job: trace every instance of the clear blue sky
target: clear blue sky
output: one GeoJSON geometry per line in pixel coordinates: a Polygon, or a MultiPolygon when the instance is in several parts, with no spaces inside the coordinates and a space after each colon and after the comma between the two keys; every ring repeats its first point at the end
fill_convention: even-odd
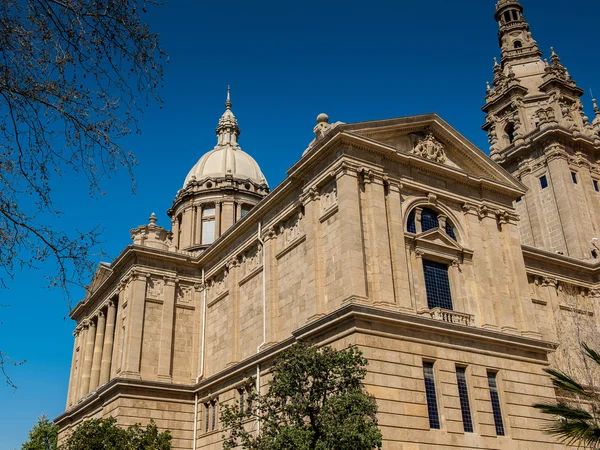
{"type": "MultiPolygon", "coordinates": [[[[492,58],[499,55],[494,14],[495,0],[366,1],[240,2],[202,2],[195,0],[173,0],[147,16],[154,31],[161,34],[163,47],[171,56],[166,68],[163,109],[148,110],[142,123],[143,135],[127,138],[124,143],[139,157],[137,194],[131,194],[131,184],[124,172],[103,184],[107,194],[100,199],[89,198],[84,180],[69,175],[55,184],[56,201],[65,215],[54,224],[66,230],[90,228],[100,223],[104,229],[104,250],[112,259],[130,242],[129,229],[145,223],[154,210],[163,226],[169,224],[166,212],[191,166],[215,144],[214,130],[224,109],[226,86],[231,84],[233,108],[241,127],[240,145],[259,162],[272,188],[284,178],[286,170],[296,161],[311,140],[316,116],[325,111],[332,121],[352,122],[436,112],[486,152],[488,139],[480,127],[484,120],[480,108],[484,104],[485,80],[492,80],[492,58]]],[[[0,450],[18,448],[41,413],[54,418],[64,410],[72,349],[73,323],[68,317],[69,308],[59,293],[43,289],[43,273],[20,273],[7,291],[0,291],[0,303],[11,307],[0,309],[0,348],[16,359],[26,359],[28,363],[10,371],[18,390],[0,386],[0,450]]],[[[593,117],[588,88],[594,88],[600,97],[599,65],[597,43],[600,1],[522,0],[534,37],[545,52],[553,45],[577,83],[587,91],[584,102],[588,116],[593,117]]],[[[73,292],[78,301],[83,293],[73,292]]]]}

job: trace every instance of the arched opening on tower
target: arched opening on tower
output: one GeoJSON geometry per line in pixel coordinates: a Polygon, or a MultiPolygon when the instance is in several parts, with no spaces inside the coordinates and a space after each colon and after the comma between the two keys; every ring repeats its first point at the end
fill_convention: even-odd
{"type": "Polygon", "coordinates": [[[515,132],[515,128],[514,123],[510,122],[506,125],[505,130],[505,132],[507,137],[510,144],[514,143],[515,132]]]}
{"type": "Polygon", "coordinates": [[[522,44],[520,40],[519,42],[518,40],[514,42],[514,47],[515,49],[522,48],[522,44]]]}

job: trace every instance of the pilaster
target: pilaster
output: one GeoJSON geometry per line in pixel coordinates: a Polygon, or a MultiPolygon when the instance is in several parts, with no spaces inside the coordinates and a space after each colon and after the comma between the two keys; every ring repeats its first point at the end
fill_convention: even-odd
{"type": "Polygon", "coordinates": [[[340,172],[336,175],[338,192],[339,215],[342,226],[339,239],[342,251],[343,271],[344,277],[342,298],[346,301],[350,301],[354,299],[365,301],[368,297],[364,251],[363,244],[364,234],[361,222],[361,205],[359,191],[358,175],[356,170],[345,165],[340,172]]]}
{"type": "Polygon", "coordinates": [[[124,313],[126,306],[126,302],[125,304],[127,284],[123,279],[119,285],[117,308],[117,313],[115,322],[115,331],[114,348],[112,356],[110,375],[110,379],[114,378],[122,370],[123,352],[125,332],[125,326],[124,313]]]}
{"type": "Polygon", "coordinates": [[[171,381],[171,366],[172,356],[173,336],[174,316],[175,304],[176,286],[179,280],[173,277],[165,276],[164,297],[162,308],[162,312],[159,342],[160,342],[158,362],[158,378],[167,381],[171,381]]]}
{"type": "Polygon", "coordinates": [[[140,369],[144,315],[145,311],[146,279],[146,275],[134,270],[132,274],[132,291],[131,296],[128,302],[128,329],[126,338],[124,360],[123,362],[122,375],[128,377],[140,378],[140,369]]]}
{"type": "Polygon", "coordinates": [[[266,278],[266,303],[267,308],[266,313],[266,335],[267,345],[278,342],[279,334],[279,322],[278,318],[279,310],[279,287],[278,282],[279,276],[276,256],[277,250],[277,233],[273,227],[267,229],[263,235],[263,240],[265,243],[265,251],[263,265],[263,274],[266,278]]]}
{"type": "Polygon", "coordinates": [[[306,245],[305,243],[307,261],[313,262],[307,265],[306,280],[306,290],[305,295],[307,299],[314,299],[313,303],[307,306],[309,316],[308,321],[313,321],[323,316],[326,312],[323,289],[323,265],[321,253],[322,245],[320,223],[319,217],[321,211],[319,194],[317,188],[312,187],[303,194],[301,198],[306,219],[305,223],[306,245]]]}

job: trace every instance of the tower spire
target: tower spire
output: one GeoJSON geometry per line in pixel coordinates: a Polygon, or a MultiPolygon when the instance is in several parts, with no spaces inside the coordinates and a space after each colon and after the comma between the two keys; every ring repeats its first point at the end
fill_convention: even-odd
{"type": "Polygon", "coordinates": [[[230,110],[232,105],[231,101],[230,92],[231,90],[229,85],[228,84],[227,91],[227,97],[226,101],[225,106],[227,110],[230,110]]]}
{"type": "Polygon", "coordinates": [[[231,110],[232,105],[230,92],[231,90],[229,85],[227,91],[227,96],[225,104],[226,109],[219,121],[216,131],[218,139],[217,146],[225,146],[229,145],[235,149],[239,147],[238,140],[240,129],[236,118],[231,110]]]}
{"type": "Polygon", "coordinates": [[[532,36],[529,23],[525,19],[523,13],[523,7],[518,0],[499,0],[496,6],[495,18],[499,25],[499,42],[502,52],[502,68],[514,62],[522,63],[537,60],[541,60],[542,53],[539,49],[537,43],[532,36]]]}

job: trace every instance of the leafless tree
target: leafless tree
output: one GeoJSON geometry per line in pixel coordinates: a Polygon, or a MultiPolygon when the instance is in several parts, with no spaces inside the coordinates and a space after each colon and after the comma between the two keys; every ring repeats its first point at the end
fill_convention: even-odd
{"type": "MultiPolygon", "coordinates": [[[[158,36],[150,31],[143,19],[148,6],[161,4],[161,0],[0,0],[0,287],[6,288],[16,271],[50,265],[56,266],[48,276],[49,285],[67,290],[71,283],[81,284],[92,268],[94,255],[98,252],[99,228],[69,233],[49,226],[43,217],[62,214],[53,200],[51,187],[62,175],[75,171],[87,181],[92,197],[101,193],[101,182],[119,168],[124,168],[133,179],[134,155],[118,144],[120,137],[140,131],[137,125],[143,109],[151,102],[160,104],[159,90],[163,76],[162,64],[166,57],[159,45],[158,36]]],[[[0,372],[4,367],[7,356],[0,352],[0,372]]]]}

